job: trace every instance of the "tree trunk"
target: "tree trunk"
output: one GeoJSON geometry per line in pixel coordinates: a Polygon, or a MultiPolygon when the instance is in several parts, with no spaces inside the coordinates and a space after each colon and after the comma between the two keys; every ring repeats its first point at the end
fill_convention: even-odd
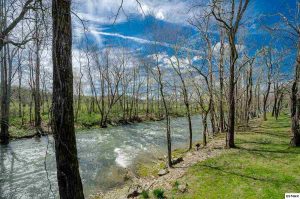
{"type": "Polygon", "coordinates": [[[147,80],[146,96],[146,115],[148,118],[149,114],[149,91],[150,77],[149,70],[149,66],[146,66],[147,80]]]}
{"type": "Polygon", "coordinates": [[[275,118],[277,121],[280,113],[280,111],[282,107],[282,103],[284,95],[285,94],[281,93],[278,101],[277,106],[275,110],[275,118]]]}
{"type": "Polygon", "coordinates": [[[38,25],[38,15],[36,10],[36,12],[35,30],[36,42],[36,59],[35,78],[35,87],[34,91],[35,111],[35,125],[36,131],[39,135],[40,134],[42,133],[41,122],[41,113],[40,86],[40,43],[38,25]]]}
{"type": "Polygon", "coordinates": [[[186,106],[187,116],[189,128],[189,150],[193,149],[192,148],[193,137],[192,128],[191,115],[190,110],[189,103],[188,100],[185,104],[186,106]]]}
{"type": "Polygon", "coordinates": [[[266,116],[267,112],[267,103],[269,95],[271,84],[271,82],[269,82],[267,87],[267,91],[265,95],[264,94],[263,105],[263,117],[264,121],[267,121],[267,114],[266,116]]]}
{"type": "Polygon", "coordinates": [[[211,104],[210,113],[211,126],[213,135],[217,132],[216,128],[215,117],[215,109],[214,100],[213,89],[214,91],[213,83],[212,64],[211,62],[213,61],[210,61],[209,74],[210,83],[208,84],[210,84],[209,88],[210,86],[209,92],[211,104]]]}
{"type": "Polygon", "coordinates": [[[219,120],[220,132],[224,132],[225,131],[224,116],[223,104],[224,96],[223,91],[224,93],[224,44],[223,31],[221,30],[221,36],[220,44],[221,42],[220,50],[220,54],[219,69],[219,73],[220,89],[220,93],[219,110],[219,115],[220,113],[219,120]]]}
{"type": "Polygon", "coordinates": [[[156,65],[158,72],[158,78],[159,90],[162,100],[165,112],[166,122],[166,130],[167,144],[168,162],[168,166],[171,167],[172,167],[172,159],[171,152],[172,154],[171,139],[171,133],[170,122],[169,109],[166,101],[165,98],[163,90],[163,83],[162,76],[158,61],[158,57],[157,60],[157,65],[156,65]]]}
{"type": "Polygon", "coordinates": [[[204,113],[204,116],[202,116],[203,118],[202,117],[203,131],[203,136],[202,134],[203,142],[203,146],[206,146],[207,144],[207,113],[204,113]]]}
{"type": "Polygon", "coordinates": [[[18,73],[18,104],[19,102],[18,107],[18,115],[21,119],[22,117],[22,98],[21,94],[22,82],[22,73],[21,62],[21,58],[19,55],[18,60],[19,58],[18,63],[18,71],[17,69],[18,73]]]}
{"type": "Polygon", "coordinates": [[[278,83],[275,84],[274,82],[274,102],[272,110],[272,117],[276,116],[275,115],[275,114],[277,107],[278,102],[279,92],[278,83]]]}
{"type": "Polygon", "coordinates": [[[300,103],[299,90],[300,70],[300,40],[298,43],[298,48],[296,64],[295,75],[295,79],[292,87],[291,100],[291,112],[292,128],[291,126],[292,136],[291,143],[289,143],[293,146],[300,146],[300,128],[299,124],[300,114],[300,103]]]}
{"type": "Polygon", "coordinates": [[[260,83],[258,83],[257,90],[257,107],[258,115],[257,113],[259,119],[261,112],[260,97],[260,83]]]}
{"type": "Polygon", "coordinates": [[[1,65],[2,63],[1,72],[1,117],[1,131],[0,140],[1,144],[8,144],[9,142],[9,131],[8,133],[9,127],[9,118],[8,91],[8,86],[7,67],[7,56],[6,58],[7,50],[7,46],[4,46],[3,51],[1,51],[1,65]]]}
{"type": "Polygon", "coordinates": [[[79,171],[79,165],[78,161],[74,123],[73,94],[72,54],[72,39],[71,12],[71,1],[52,0],[53,33],[52,60],[53,58],[53,131],[55,143],[55,147],[57,170],[57,175],[60,198],[65,199],[84,199],[83,189],[79,171]]]}
{"type": "Polygon", "coordinates": [[[232,148],[235,147],[234,139],[235,123],[235,63],[237,59],[237,53],[235,44],[234,40],[234,36],[230,35],[229,37],[230,49],[230,68],[229,87],[229,97],[228,95],[229,102],[228,113],[229,111],[228,124],[228,129],[226,141],[226,145],[228,148],[232,148]]]}
{"type": "Polygon", "coordinates": [[[252,70],[252,66],[253,62],[251,62],[250,65],[249,72],[247,72],[248,76],[247,80],[247,84],[246,103],[245,117],[246,125],[247,127],[249,124],[249,122],[251,110],[252,97],[253,93],[252,91],[253,83],[252,70]]]}

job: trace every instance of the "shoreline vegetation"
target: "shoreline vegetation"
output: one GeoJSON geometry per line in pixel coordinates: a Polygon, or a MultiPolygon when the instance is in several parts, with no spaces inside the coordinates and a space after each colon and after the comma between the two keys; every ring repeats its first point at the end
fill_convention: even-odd
{"type": "MultiPolygon", "coordinates": [[[[155,99],[149,100],[144,100],[132,98],[127,95],[125,105],[117,103],[113,106],[103,115],[101,115],[101,111],[97,109],[94,97],[90,96],[81,96],[79,101],[78,97],[74,97],[74,124],[76,131],[84,130],[94,128],[105,128],[113,126],[119,126],[150,121],[160,121],[166,119],[165,115],[163,113],[163,108],[160,101],[155,99]]],[[[12,101],[10,109],[9,128],[9,135],[11,140],[31,138],[43,135],[51,134],[51,100],[52,96],[45,92],[42,97],[41,110],[41,132],[36,132],[34,109],[32,99],[28,97],[31,91],[22,87],[21,98],[22,98],[21,105],[17,96],[20,92],[18,88],[12,87],[12,101]]],[[[178,101],[179,102],[168,101],[170,107],[169,116],[174,118],[181,117],[186,117],[185,105],[178,101]]],[[[195,104],[191,104],[190,110],[190,115],[194,115],[201,114],[199,107],[195,104]]],[[[105,105],[109,105],[107,101],[104,101],[105,105]]]]}
{"type": "MultiPolygon", "coordinates": [[[[79,122],[75,123],[75,130],[78,131],[86,130],[91,129],[101,129],[120,126],[127,125],[135,124],[136,123],[161,121],[165,119],[165,117],[161,115],[160,116],[153,114],[146,116],[148,115],[141,115],[126,119],[111,119],[107,121],[107,125],[103,127],[100,125],[100,121],[91,123],[81,123],[79,122]]],[[[35,127],[30,123],[22,125],[14,123],[10,127],[10,140],[27,139],[32,138],[36,136],[41,136],[50,135],[52,134],[51,129],[50,122],[46,123],[42,121],[42,125],[41,126],[42,130],[42,134],[37,133],[35,127]]],[[[173,118],[178,118],[185,117],[185,115],[181,113],[175,113],[170,116],[173,118]]],[[[196,115],[199,113],[195,112],[195,113],[191,115],[196,115]]]]}
{"type": "Polygon", "coordinates": [[[266,122],[261,118],[251,120],[247,129],[243,128],[237,129],[236,147],[225,151],[224,143],[225,133],[221,133],[210,139],[206,147],[201,146],[197,152],[196,147],[190,151],[183,149],[177,149],[173,151],[173,158],[183,157],[183,161],[173,166],[173,168],[168,168],[166,157],[160,158],[142,163],[137,163],[137,172],[126,177],[127,182],[124,186],[116,188],[104,193],[101,192],[94,195],[90,195],[89,198],[94,199],[113,199],[130,198],[134,192],[137,198],[157,198],[155,194],[159,192],[167,198],[208,198],[216,198],[220,197],[225,198],[282,198],[286,192],[297,192],[300,188],[300,172],[297,166],[300,160],[300,149],[289,146],[290,123],[288,114],[284,114],[276,120],[270,116],[266,122]],[[166,174],[162,176],[158,176],[159,171],[163,169],[167,170],[166,174]]]}

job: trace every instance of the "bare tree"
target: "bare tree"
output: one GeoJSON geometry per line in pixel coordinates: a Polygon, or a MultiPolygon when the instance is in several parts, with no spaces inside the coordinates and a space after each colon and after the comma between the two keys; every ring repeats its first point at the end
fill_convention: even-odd
{"type": "Polygon", "coordinates": [[[213,63],[213,53],[214,47],[211,34],[210,33],[212,29],[211,14],[206,11],[205,11],[204,15],[196,15],[195,14],[194,19],[190,20],[190,24],[191,24],[196,27],[199,32],[201,36],[201,39],[204,41],[205,45],[204,51],[205,53],[205,58],[207,61],[209,76],[208,75],[209,85],[209,89],[210,101],[209,103],[211,104],[210,111],[210,118],[213,135],[217,132],[216,118],[215,120],[216,114],[215,108],[214,91],[214,84],[213,63]]]}
{"type": "Polygon", "coordinates": [[[235,147],[234,139],[235,119],[235,93],[234,95],[235,89],[235,70],[236,62],[238,58],[238,52],[236,46],[236,37],[241,21],[248,6],[250,0],[231,0],[231,5],[227,10],[227,7],[222,6],[223,1],[217,0],[213,0],[211,12],[214,17],[221,25],[226,31],[229,43],[230,51],[230,66],[229,89],[229,93],[228,97],[229,103],[228,112],[229,110],[228,123],[228,130],[226,142],[226,146],[229,148],[235,147]],[[236,2],[239,4],[236,6],[236,2]]]}
{"type": "Polygon", "coordinates": [[[220,89],[219,110],[219,124],[220,132],[224,132],[225,130],[225,124],[224,107],[224,62],[224,53],[225,49],[224,44],[224,32],[223,28],[220,28],[220,50],[219,67],[219,77],[220,89]]]}
{"type": "Polygon", "coordinates": [[[300,127],[299,123],[300,115],[300,101],[299,92],[300,72],[300,26],[299,22],[300,12],[299,14],[300,2],[298,1],[296,2],[297,10],[295,14],[295,19],[296,17],[295,23],[290,22],[286,16],[282,15],[281,16],[282,20],[286,25],[289,30],[287,31],[291,32],[292,36],[296,38],[297,48],[296,60],[295,67],[295,76],[292,88],[291,105],[292,128],[292,132],[293,136],[291,141],[291,145],[294,146],[300,146],[300,127]]]}
{"type": "Polygon", "coordinates": [[[162,73],[157,59],[156,69],[157,68],[158,75],[158,79],[160,94],[162,98],[164,108],[165,112],[166,126],[167,142],[168,156],[168,166],[171,167],[172,167],[172,161],[171,150],[172,152],[171,145],[171,134],[170,119],[169,108],[167,104],[164,92],[164,84],[162,78],[162,73]]]}
{"type": "Polygon", "coordinates": [[[190,104],[189,99],[187,86],[186,81],[183,74],[182,69],[183,67],[179,57],[179,50],[180,50],[179,46],[176,46],[174,49],[175,52],[173,57],[169,58],[169,61],[172,67],[178,76],[181,82],[182,88],[183,99],[185,106],[186,110],[186,114],[188,122],[189,130],[189,150],[193,149],[192,148],[193,138],[192,126],[191,115],[190,104]]]}
{"type": "Polygon", "coordinates": [[[270,48],[265,48],[262,53],[263,53],[265,61],[265,63],[267,70],[267,87],[266,91],[263,96],[263,118],[266,122],[267,118],[267,104],[270,92],[272,81],[273,67],[273,60],[272,49],[270,48]]]}
{"type": "MultiPolygon", "coordinates": [[[[29,10],[34,8],[33,4],[35,0],[27,0],[23,5],[21,8],[21,10],[15,18],[8,24],[7,23],[5,20],[1,19],[0,41],[0,50],[1,52],[5,44],[10,44],[18,46],[21,46],[25,44],[29,41],[31,40],[31,38],[24,40],[20,42],[9,39],[8,36],[16,27],[20,21],[24,19],[25,16],[29,10]]],[[[0,1],[1,9],[1,17],[6,17],[5,12],[4,14],[6,7],[9,5],[5,4],[8,2],[6,0],[2,0],[0,1]]]]}
{"type": "Polygon", "coordinates": [[[35,59],[36,57],[35,64],[35,82],[33,95],[35,104],[34,103],[35,117],[35,125],[36,131],[38,135],[42,134],[43,131],[41,125],[41,104],[40,85],[40,64],[41,66],[40,59],[40,53],[42,37],[41,38],[40,23],[39,14],[37,9],[38,7],[38,3],[36,3],[35,8],[36,6],[35,15],[35,59]]]}

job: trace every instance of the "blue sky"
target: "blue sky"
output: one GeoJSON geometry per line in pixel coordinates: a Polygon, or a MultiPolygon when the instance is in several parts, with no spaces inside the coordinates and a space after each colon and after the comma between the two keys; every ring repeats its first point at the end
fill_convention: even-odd
{"type": "MultiPolygon", "coordinates": [[[[133,51],[146,54],[153,41],[153,35],[152,26],[159,27],[165,30],[172,30],[178,29],[185,32],[187,39],[197,39],[197,31],[187,23],[189,16],[188,10],[195,1],[191,0],[140,0],[141,4],[142,10],[135,0],[124,0],[123,11],[121,10],[120,14],[115,24],[113,24],[114,18],[120,4],[121,0],[76,0],[74,4],[74,9],[81,18],[85,20],[89,31],[88,34],[89,41],[101,47],[108,45],[126,47],[133,51]]],[[[296,5],[296,0],[251,0],[245,19],[243,26],[241,30],[244,33],[243,44],[247,46],[252,55],[255,51],[265,45],[270,43],[270,37],[263,28],[263,26],[272,26],[273,23],[278,21],[277,17],[269,16],[281,12],[289,17],[289,10],[295,9],[296,5]]],[[[82,27],[79,21],[75,19],[75,34],[78,38],[82,37],[82,27]]],[[[173,42],[167,38],[161,49],[163,51],[168,51],[168,44],[173,42]]],[[[279,42],[272,42],[280,48],[282,44],[279,42]]],[[[196,2],[202,2],[199,0],[196,2]]]]}

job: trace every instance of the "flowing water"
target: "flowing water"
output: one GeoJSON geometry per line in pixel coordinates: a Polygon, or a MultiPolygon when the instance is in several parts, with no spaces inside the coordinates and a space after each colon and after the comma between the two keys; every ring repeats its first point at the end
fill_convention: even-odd
{"type": "MultiPolygon", "coordinates": [[[[94,129],[81,131],[77,133],[77,144],[80,167],[80,171],[83,183],[85,195],[91,194],[100,190],[104,191],[124,184],[124,173],[128,170],[133,169],[134,164],[139,156],[145,156],[151,158],[151,155],[163,155],[166,151],[165,121],[147,122],[104,129],[94,129]]],[[[57,198],[56,166],[53,142],[53,137],[47,137],[19,140],[13,141],[7,146],[0,146],[0,198],[57,198]]],[[[188,147],[188,126],[186,118],[174,118],[171,123],[173,148],[188,147]]],[[[194,140],[199,140],[201,136],[201,120],[199,115],[192,118],[194,140]]]]}

